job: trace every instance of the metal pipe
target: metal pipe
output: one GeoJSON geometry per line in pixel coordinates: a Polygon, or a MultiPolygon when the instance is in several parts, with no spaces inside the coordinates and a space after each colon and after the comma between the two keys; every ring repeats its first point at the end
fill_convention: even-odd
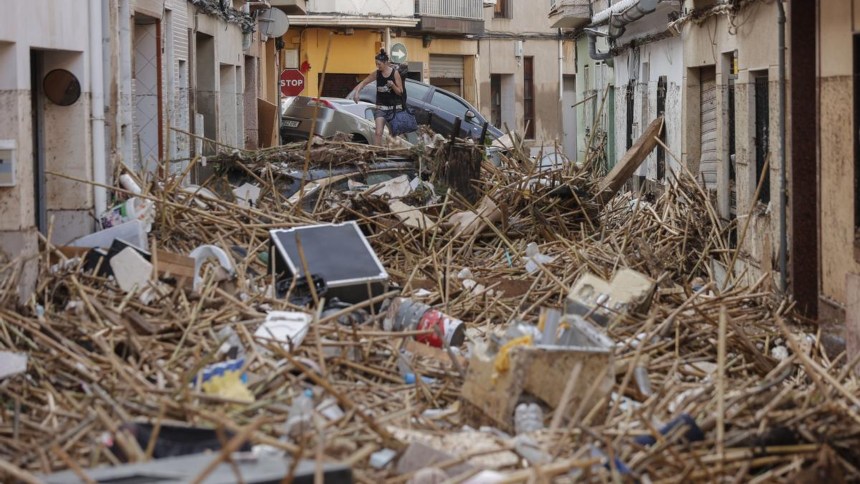
{"type": "Polygon", "coordinates": [[[641,0],[623,0],[595,14],[592,19],[592,24],[600,24],[609,20],[612,15],[619,13],[636,5],[641,0]]]}
{"type": "Polygon", "coordinates": [[[563,53],[563,38],[562,31],[559,27],[557,30],[558,40],[558,89],[559,113],[559,131],[561,142],[564,143],[564,138],[563,133],[565,132],[564,121],[564,100],[563,96],[564,92],[563,63],[564,58],[563,53]]]}
{"type": "Polygon", "coordinates": [[[91,136],[92,146],[92,175],[95,185],[93,191],[95,216],[98,216],[107,209],[107,194],[104,186],[106,182],[105,130],[104,101],[104,75],[103,68],[104,64],[102,44],[103,19],[102,14],[102,0],[89,0],[89,58],[90,66],[91,116],[92,130],[91,136]]]}
{"type": "Polygon", "coordinates": [[[609,20],[609,36],[613,39],[620,37],[624,33],[626,25],[634,22],[655,11],[657,6],[658,0],[640,0],[636,3],[628,8],[612,14],[609,20]]]}
{"type": "Polygon", "coordinates": [[[604,53],[597,52],[596,42],[598,34],[590,29],[586,29],[585,33],[588,37],[589,41],[589,56],[594,60],[602,61],[603,60],[607,60],[612,58],[612,54],[608,51],[604,53]]]}
{"type": "Polygon", "coordinates": [[[784,6],[782,0],[777,0],[779,14],[778,19],[778,47],[779,51],[778,70],[779,84],[778,88],[780,152],[779,173],[779,227],[780,235],[779,258],[779,267],[781,279],[781,288],[782,292],[787,292],[787,233],[786,210],[787,197],[786,188],[786,163],[785,122],[786,116],[785,77],[785,32],[786,18],[784,6]]]}

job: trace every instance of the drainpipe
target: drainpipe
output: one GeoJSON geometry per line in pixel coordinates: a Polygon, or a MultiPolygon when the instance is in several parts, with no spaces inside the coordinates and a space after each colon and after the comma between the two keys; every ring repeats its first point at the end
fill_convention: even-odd
{"type": "Polygon", "coordinates": [[[597,35],[606,36],[613,40],[618,38],[624,33],[626,25],[636,21],[656,10],[658,0],[624,0],[609,8],[595,14],[592,20],[592,26],[596,26],[608,21],[608,34],[603,34],[591,28],[584,29],[589,39],[589,54],[592,59],[600,61],[606,61],[610,66],[612,57],[611,52],[601,53],[597,52],[596,39],[597,35]]]}
{"type": "Polygon", "coordinates": [[[563,93],[564,89],[563,78],[563,37],[561,28],[557,28],[558,38],[558,87],[559,115],[559,128],[560,140],[563,145],[564,141],[564,132],[565,128],[564,123],[564,102],[563,93]]]}
{"type": "Polygon", "coordinates": [[[118,110],[119,116],[118,129],[121,158],[122,162],[131,167],[135,166],[134,162],[133,139],[133,117],[132,80],[132,66],[131,57],[132,53],[131,30],[130,24],[132,20],[130,4],[130,0],[119,0],[117,20],[119,35],[119,85],[118,110]]]}
{"type": "Polygon", "coordinates": [[[608,51],[603,53],[598,52],[596,46],[597,36],[605,36],[607,35],[592,29],[586,27],[585,32],[588,37],[589,41],[589,56],[594,60],[602,61],[605,60],[612,60],[612,53],[608,51]]]}
{"type": "MultiPolygon", "coordinates": [[[[89,24],[89,50],[91,97],[92,127],[93,181],[97,184],[106,185],[106,177],[105,136],[104,97],[102,33],[102,0],[89,0],[89,24]]],[[[97,185],[93,189],[95,213],[97,217],[107,209],[107,195],[104,187],[97,185]]]]}
{"type": "Polygon", "coordinates": [[[786,18],[783,0],[777,0],[779,14],[778,19],[778,34],[779,62],[778,68],[779,86],[778,90],[780,151],[779,202],[779,228],[780,232],[779,265],[781,280],[781,288],[783,292],[787,291],[787,238],[786,205],[787,200],[786,187],[786,157],[785,128],[786,108],[785,85],[785,34],[786,18]]]}
{"type": "Polygon", "coordinates": [[[385,27],[384,34],[384,45],[387,53],[390,55],[391,47],[391,31],[390,27],[385,27]]]}

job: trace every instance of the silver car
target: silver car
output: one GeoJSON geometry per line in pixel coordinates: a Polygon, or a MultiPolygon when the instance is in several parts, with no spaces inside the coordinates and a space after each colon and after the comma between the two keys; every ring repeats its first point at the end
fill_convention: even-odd
{"type": "Polygon", "coordinates": [[[340,98],[315,98],[303,96],[288,97],[282,100],[280,137],[283,143],[308,139],[314,115],[316,111],[316,123],[314,127],[314,134],[323,138],[330,138],[339,132],[349,135],[354,142],[367,144],[374,140],[375,126],[373,121],[366,118],[368,110],[372,114],[373,104],[364,102],[357,104],[354,101],[340,98]],[[362,113],[357,115],[352,113],[362,113]]]}

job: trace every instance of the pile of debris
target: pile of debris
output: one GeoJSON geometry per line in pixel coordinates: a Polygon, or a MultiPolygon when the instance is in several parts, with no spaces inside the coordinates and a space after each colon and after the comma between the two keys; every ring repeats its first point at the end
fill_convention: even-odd
{"type": "Polygon", "coordinates": [[[591,162],[543,171],[516,146],[496,166],[478,146],[445,142],[386,152],[348,143],[292,145],[255,153],[234,152],[208,160],[219,164],[218,174],[200,186],[182,186],[180,177],[144,181],[126,173],[115,192],[125,208],[103,218],[106,229],[62,248],[43,241],[38,288],[26,306],[17,305],[14,276],[0,286],[0,395],[0,475],[26,482],[72,482],[138,476],[198,482],[218,474],[228,481],[263,482],[264,470],[276,478],[323,479],[327,482],[524,482],[534,480],[781,480],[858,478],[856,436],[860,429],[858,387],[843,356],[832,361],[821,347],[819,334],[801,329],[789,303],[776,297],[767,276],[754,280],[737,268],[738,252],[704,192],[689,173],[680,172],[652,203],[618,191],[625,173],[597,177],[591,162]]]}

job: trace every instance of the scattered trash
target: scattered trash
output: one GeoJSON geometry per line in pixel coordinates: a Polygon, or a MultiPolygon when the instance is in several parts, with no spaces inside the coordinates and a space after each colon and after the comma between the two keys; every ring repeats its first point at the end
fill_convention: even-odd
{"type": "Polygon", "coordinates": [[[240,206],[255,207],[260,196],[261,190],[259,186],[250,183],[246,183],[241,186],[233,189],[233,194],[240,206]]]}
{"type": "Polygon", "coordinates": [[[94,233],[77,239],[69,243],[69,246],[76,247],[92,247],[109,248],[114,241],[118,239],[126,242],[129,244],[144,250],[148,250],[148,237],[145,223],[139,220],[133,220],[94,233]]]}
{"type": "Polygon", "coordinates": [[[26,372],[27,368],[28,356],[27,354],[8,351],[0,351],[0,381],[10,377],[26,372]]]}
{"type": "Polygon", "coordinates": [[[645,355],[641,355],[637,364],[634,370],[634,378],[636,382],[638,391],[645,397],[650,397],[653,393],[649,376],[648,371],[649,358],[647,354],[645,355]]]}
{"type": "Polygon", "coordinates": [[[493,200],[488,197],[484,197],[478,206],[476,211],[468,211],[456,213],[449,217],[449,222],[455,227],[454,232],[456,237],[467,236],[480,233],[487,229],[490,223],[495,223],[501,220],[503,215],[501,211],[493,200]]]}
{"type": "Polygon", "coordinates": [[[475,345],[461,393],[464,401],[464,416],[468,419],[488,419],[504,431],[515,430],[515,411],[521,400],[536,399],[554,410],[560,404],[567,380],[576,365],[581,367],[577,381],[579,385],[567,403],[566,416],[572,416],[580,406],[590,409],[611,391],[614,381],[613,342],[588,321],[564,319],[562,323],[569,326],[555,345],[517,344],[526,341],[533,342],[536,337],[543,334],[536,326],[531,329],[521,324],[512,325],[506,334],[507,340],[475,345]],[[505,356],[506,362],[500,365],[500,356],[505,356]]]}
{"type": "Polygon", "coordinates": [[[328,289],[327,297],[351,303],[359,303],[385,292],[388,284],[388,274],[358,226],[354,221],[338,224],[322,224],[270,231],[270,241],[275,254],[275,259],[269,266],[270,273],[274,274],[276,280],[305,275],[305,269],[311,274],[323,278],[328,289]]]}
{"type": "Polygon", "coordinates": [[[302,435],[311,430],[313,426],[313,419],[315,406],[314,403],[312,390],[306,389],[294,398],[289,410],[288,417],[284,427],[284,433],[295,440],[299,439],[302,435]]]}
{"type": "MultiPolygon", "coordinates": [[[[397,474],[401,475],[417,471],[421,469],[431,467],[436,464],[454,459],[453,455],[444,451],[430,446],[419,441],[410,443],[398,461],[396,468],[397,474]]],[[[443,475],[450,477],[461,475],[472,470],[473,466],[462,463],[456,465],[444,468],[443,475]]]]}
{"type": "Polygon", "coordinates": [[[431,333],[416,335],[415,340],[439,348],[449,346],[460,346],[465,338],[465,327],[462,321],[450,317],[441,312],[423,303],[406,298],[395,298],[388,307],[385,319],[383,321],[383,328],[387,331],[431,331],[431,333]]]}
{"type": "Polygon", "coordinates": [[[225,272],[225,276],[218,279],[231,278],[236,275],[230,258],[224,250],[216,246],[210,245],[201,245],[192,251],[188,256],[195,260],[195,266],[194,271],[195,275],[193,285],[195,290],[199,290],[203,283],[203,279],[201,276],[200,271],[204,263],[210,259],[215,259],[219,262],[220,266],[225,272]]]}
{"type": "Polygon", "coordinates": [[[126,190],[130,191],[135,195],[139,195],[142,193],[142,189],[130,174],[124,172],[119,178],[120,186],[126,190]]]}
{"type": "Polygon", "coordinates": [[[278,343],[288,354],[301,345],[310,327],[312,319],[309,314],[299,312],[279,311],[270,311],[265,320],[254,333],[255,340],[262,345],[261,352],[269,355],[268,345],[272,343],[278,343]]]}
{"type": "Polygon", "coordinates": [[[386,467],[393,461],[397,454],[396,450],[388,449],[383,449],[373,453],[370,458],[370,464],[373,468],[378,469],[382,469],[386,467]]]}
{"type": "Polygon", "coordinates": [[[155,208],[154,203],[150,200],[137,197],[133,197],[109,209],[100,216],[99,221],[104,229],[115,227],[136,220],[144,224],[144,232],[150,232],[155,215],[155,208]]]}
{"type": "Polygon", "coordinates": [[[147,288],[153,272],[153,265],[143,257],[138,251],[131,247],[127,247],[110,259],[110,266],[119,287],[125,292],[132,292],[142,290],[147,288]]]}
{"type": "Polygon", "coordinates": [[[201,386],[206,393],[237,401],[246,402],[253,402],[255,399],[246,386],[247,378],[243,373],[245,362],[245,358],[237,358],[205,367],[201,375],[201,386]]]}
{"type": "Polygon", "coordinates": [[[629,311],[643,312],[650,302],[656,286],[654,281],[640,273],[630,269],[620,269],[615,274],[612,279],[608,282],[590,273],[583,274],[574,284],[565,302],[564,314],[576,314],[582,316],[587,316],[602,326],[606,325],[620,314],[629,311]]]}
{"type": "Polygon", "coordinates": [[[414,476],[406,484],[442,484],[448,480],[448,475],[443,470],[432,467],[428,467],[426,468],[422,468],[416,472],[414,476]]]}
{"type": "Polygon", "coordinates": [[[533,274],[539,270],[539,266],[551,263],[557,258],[542,254],[536,243],[531,242],[527,244],[525,255],[525,269],[529,274],[533,274]]]}
{"type": "Polygon", "coordinates": [[[789,354],[788,349],[784,346],[775,346],[771,348],[771,356],[776,359],[780,361],[784,360],[784,359],[788,358],[789,354]]]}
{"type": "MultiPolygon", "coordinates": [[[[151,423],[143,422],[133,422],[121,425],[120,431],[129,433],[136,441],[141,449],[145,449],[150,445],[150,441],[154,438],[152,459],[160,459],[220,450],[225,442],[229,441],[233,437],[234,433],[230,431],[222,431],[220,436],[217,429],[174,425],[163,423],[157,426],[151,423]]],[[[106,443],[113,454],[123,462],[127,462],[129,457],[124,453],[123,446],[118,443],[116,435],[110,435],[106,443]]],[[[251,450],[250,446],[246,441],[236,450],[245,452],[251,450]]]]}
{"type": "Polygon", "coordinates": [[[194,482],[204,470],[208,471],[204,481],[208,483],[226,483],[237,482],[237,475],[242,477],[242,482],[265,483],[280,482],[285,475],[291,475],[296,483],[314,482],[316,472],[321,472],[323,481],[332,484],[350,484],[354,483],[351,468],[345,464],[317,462],[311,459],[303,459],[296,463],[278,456],[264,455],[255,455],[249,452],[235,452],[228,455],[229,459],[221,458],[211,453],[200,453],[120,465],[112,467],[103,467],[83,470],[79,468],[47,475],[36,475],[37,481],[47,484],[76,484],[82,482],[82,473],[95,482],[108,483],[159,482],[169,483],[194,482]]]}
{"type": "Polygon", "coordinates": [[[516,434],[530,433],[544,428],[543,415],[543,410],[537,403],[521,403],[515,408],[514,421],[514,429],[516,434]]]}
{"type": "Polygon", "coordinates": [[[514,439],[514,448],[515,452],[528,461],[532,465],[539,465],[546,464],[552,461],[552,457],[543,450],[535,440],[525,435],[517,435],[514,439]]]}

